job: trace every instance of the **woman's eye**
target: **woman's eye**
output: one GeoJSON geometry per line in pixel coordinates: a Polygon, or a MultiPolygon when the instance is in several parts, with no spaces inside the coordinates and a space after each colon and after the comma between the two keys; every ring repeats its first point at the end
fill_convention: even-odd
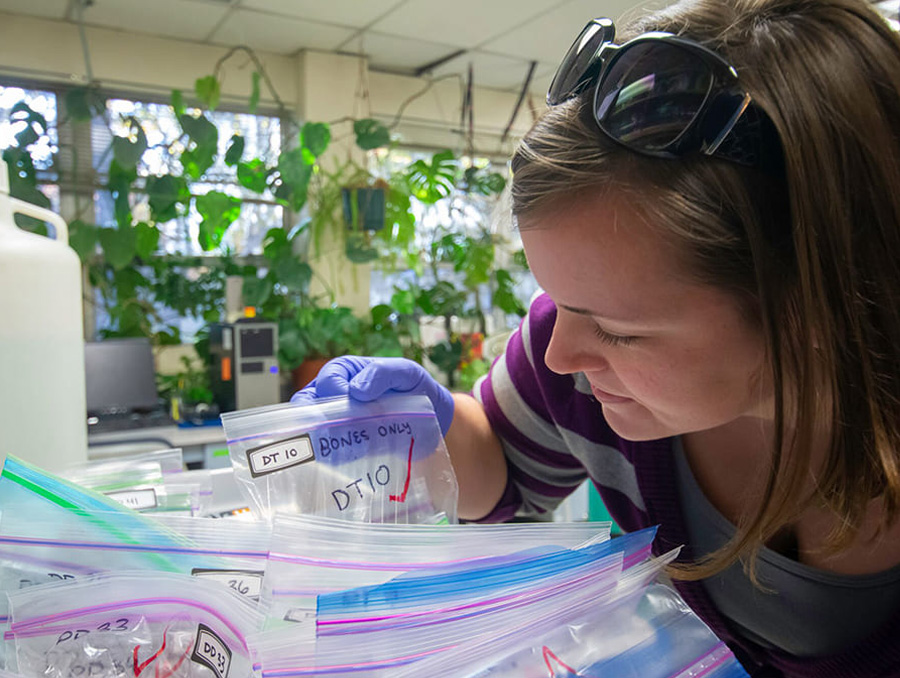
{"type": "Polygon", "coordinates": [[[630,336],[624,336],[612,334],[604,330],[600,326],[595,326],[594,333],[602,342],[612,346],[627,346],[635,341],[636,337],[630,336]]]}

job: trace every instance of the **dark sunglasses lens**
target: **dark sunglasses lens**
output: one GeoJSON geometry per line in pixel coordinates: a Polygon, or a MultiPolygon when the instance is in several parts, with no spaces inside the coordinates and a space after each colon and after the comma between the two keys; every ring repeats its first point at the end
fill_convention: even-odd
{"type": "Polygon", "coordinates": [[[688,50],[677,46],[656,41],[636,44],[621,50],[600,83],[595,100],[595,117],[605,132],[626,145],[651,152],[665,151],[688,129],[702,108],[711,88],[713,76],[710,68],[700,57],[688,50]]]}
{"type": "Polygon", "coordinates": [[[612,41],[614,37],[614,29],[611,21],[607,19],[598,19],[589,23],[569,49],[556,72],[547,94],[548,105],[557,105],[575,96],[587,85],[591,75],[600,65],[594,58],[602,43],[612,41]]]}

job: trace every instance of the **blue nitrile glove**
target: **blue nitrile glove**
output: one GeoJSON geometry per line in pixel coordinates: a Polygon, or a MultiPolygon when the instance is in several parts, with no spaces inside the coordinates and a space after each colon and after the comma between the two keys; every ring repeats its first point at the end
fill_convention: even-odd
{"type": "Polygon", "coordinates": [[[310,403],[320,398],[348,395],[354,399],[366,402],[374,400],[387,393],[421,394],[427,396],[432,403],[443,435],[449,430],[454,414],[454,402],[450,391],[435,381],[423,367],[414,361],[402,358],[363,357],[358,356],[344,356],[330,360],[325,364],[311,383],[292,396],[291,403],[310,403]]]}

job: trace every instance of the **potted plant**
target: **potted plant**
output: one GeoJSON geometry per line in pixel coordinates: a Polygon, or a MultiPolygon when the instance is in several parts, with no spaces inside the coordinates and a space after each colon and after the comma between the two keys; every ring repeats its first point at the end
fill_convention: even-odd
{"type": "Polygon", "coordinates": [[[279,324],[280,360],[285,370],[292,374],[292,387],[300,389],[311,381],[326,362],[332,358],[349,354],[385,356],[402,356],[403,352],[398,333],[390,318],[392,311],[387,306],[376,307],[369,318],[358,318],[350,308],[335,305],[317,306],[312,305],[300,308],[294,317],[282,319],[279,324]]]}

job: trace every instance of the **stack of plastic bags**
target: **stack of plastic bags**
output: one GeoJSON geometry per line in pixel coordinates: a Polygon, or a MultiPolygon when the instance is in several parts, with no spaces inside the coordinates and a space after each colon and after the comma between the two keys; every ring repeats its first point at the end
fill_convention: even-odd
{"type": "MultiPolygon", "coordinates": [[[[464,676],[667,678],[726,678],[747,676],[728,650],[670,589],[653,582],[675,553],[652,558],[653,528],[610,540],[608,523],[455,525],[455,481],[446,476],[446,449],[425,404],[396,401],[370,411],[334,402],[325,414],[294,407],[265,408],[272,431],[241,432],[230,451],[246,464],[234,470],[258,519],[242,520],[138,512],[105,493],[121,491],[128,477],[95,468],[70,477],[99,481],[99,490],[53,476],[10,456],[0,477],[0,622],[3,632],[1,678],[278,678],[292,676],[464,676]],[[359,492],[351,521],[330,492],[373,471],[369,463],[388,468],[392,479],[379,491],[359,492]],[[253,455],[268,455],[268,464],[279,464],[275,452],[300,451],[302,435],[317,453],[338,439],[327,455],[253,477],[253,455]],[[286,504],[306,506],[305,514],[283,512],[286,504]],[[407,511],[400,505],[404,493],[415,502],[407,511]]],[[[179,475],[171,466],[172,450],[143,456],[135,464],[140,479],[179,475]]]]}

